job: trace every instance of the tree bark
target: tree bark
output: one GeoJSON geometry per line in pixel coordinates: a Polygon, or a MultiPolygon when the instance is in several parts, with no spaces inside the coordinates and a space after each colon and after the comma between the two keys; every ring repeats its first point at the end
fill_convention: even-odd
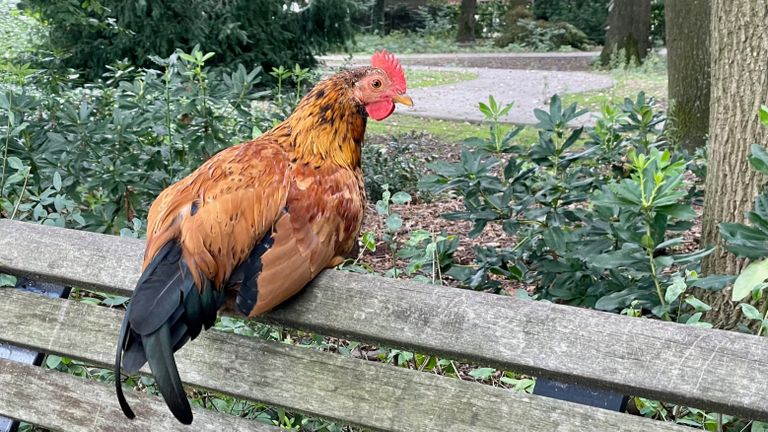
{"type": "Polygon", "coordinates": [[[710,22],[711,0],[674,0],[665,2],[665,13],[668,74],[668,98],[669,102],[668,117],[672,126],[672,138],[684,148],[691,152],[705,145],[709,127],[710,81],[710,22]]]}
{"type": "Polygon", "coordinates": [[[600,57],[601,63],[607,66],[615,59],[622,63],[636,62],[638,64],[642,63],[651,47],[650,36],[650,22],[651,0],[612,0],[609,6],[608,26],[606,32],[606,41],[600,57]],[[620,53],[623,58],[616,58],[620,53]]]}
{"type": "Polygon", "coordinates": [[[475,16],[477,5],[477,0],[462,0],[460,10],[457,36],[456,38],[457,42],[471,42],[475,41],[475,16]]]}
{"type": "MultiPolygon", "coordinates": [[[[750,209],[764,179],[751,169],[746,158],[753,143],[768,144],[768,129],[761,127],[758,120],[759,106],[768,100],[768,2],[749,0],[712,0],[711,29],[711,66],[710,139],[707,147],[708,171],[705,183],[705,193],[702,238],[703,245],[717,245],[717,250],[703,261],[704,274],[738,274],[742,269],[745,262],[724,250],[717,225],[724,222],[744,222],[744,213],[750,209]]],[[[707,318],[719,328],[734,328],[739,316],[730,300],[730,290],[718,293],[705,293],[704,299],[714,308],[707,318]]]]}

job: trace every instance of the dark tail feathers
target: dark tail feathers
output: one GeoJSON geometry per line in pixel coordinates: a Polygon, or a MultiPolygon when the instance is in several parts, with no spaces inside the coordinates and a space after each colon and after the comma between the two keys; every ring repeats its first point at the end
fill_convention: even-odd
{"type": "Polygon", "coordinates": [[[115,366],[116,393],[122,410],[129,419],[135,417],[123,394],[121,383],[121,370],[123,366],[128,374],[136,373],[144,364],[148,362],[160,391],[170,410],[181,423],[188,424],[192,423],[192,412],[181,382],[173,354],[188,341],[195,338],[203,328],[208,329],[215,323],[217,312],[224,300],[223,293],[215,290],[207,280],[201,294],[196,288],[191,274],[183,258],[180,245],[172,240],[161,249],[147,267],[138,282],[122,324],[118,339],[115,366]]]}

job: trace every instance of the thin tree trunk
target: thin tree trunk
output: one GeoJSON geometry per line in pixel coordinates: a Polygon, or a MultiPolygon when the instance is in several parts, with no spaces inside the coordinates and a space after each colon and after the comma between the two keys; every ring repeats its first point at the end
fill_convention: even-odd
{"type": "Polygon", "coordinates": [[[372,16],[371,23],[374,31],[378,34],[383,35],[385,31],[384,25],[385,17],[385,0],[375,0],[372,10],[372,16]]]}
{"type": "Polygon", "coordinates": [[[477,5],[477,0],[462,0],[460,10],[459,22],[458,23],[457,42],[473,42],[475,39],[475,16],[477,5]]]}
{"type": "MultiPolygon", "coordinates": [[[[759,125],[758,116],[759,105],[768,102],[768,2],[749,0],[713,0],[711,31],[711,52],[712,58],[710,118],[710,137],[707,149],[708,169],[706,180],[702,236],[702,243],[706,245],[716,244],[718,249],[703,261],[703,273],[708,274],[738,274],[745,263],[723,249],[717,225],[724,222],[743,222],[745,211],[750,210],[763,178],[750,168],[747,159],[752,143],[768,144],[768,130],[759,125]]],[[[708,317],[710,322],[721,328],[734,328],[739,317],[729,300],[730,291],[718,293],[706,293],[704,300],[710,303],[713,309],[708,317]]]]}
{"type": "Polygon", "coordinates": [[[672,137],[684,148],[692,152],[696,149],[705,145],[709,127],[710,81],[710,22],[711,0],[674,0],[665,2],[666,39],[668,71],[668,92],[669,106],[668,115],[672,128],[672,137]]]}
{"type": "Polygon", "coordinates": [[[627,63],[631,62],[642,63],[651,47],[650,36],[650,22],[651,0],[612,0],[609,6],[608,26],[606,32],[606,41],[600,57],[602,65],[610,65],[614,58],[620,62],[627,63]],[[622,58],[615,58],[621,53],[622,58]]]}

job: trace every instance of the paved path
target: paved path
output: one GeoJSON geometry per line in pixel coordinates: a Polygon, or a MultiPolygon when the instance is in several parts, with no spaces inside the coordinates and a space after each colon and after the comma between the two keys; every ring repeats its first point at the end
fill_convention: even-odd
{"type": "MultiPolygon", "coordinates": [[[[462,70],[478,73],[478,79],[453,84],[413,89],[407,92],[413,97],[415,104],[412,108],[398,107],[397,112],[403,114],[450,120],[481,121],[485,117],[478,111],[478,103],[488,101],[489,95],[493,95],[497,102],[502,103],[514,102],[513,108],[503,121],[512,123],[529,124],[538,123],[532,111],[536,108],[545,109],[549,100],[553,94],[573,93],[596,90],[613,86],[615,81],[608,75],[594,73],[521,70],[479,69],[462,68],[462,70]]],[[[457,70],[453,68],[430,68],[434,70],[457,70]]],[[[589,122],[589,116],[585,115],[580,120],[589,122]]]]}
{"type": "MultiPolygon", "coordinates": [[[[489,95],[493,95],[497,102],[504,103],[515,102],[512,110],[502,121],[521,124],[536,124],[537,120],[532,112],[536,108],[546,109],[548,102],[552,95],[583,92],[612,87],[616,83],[608,74],[587,72],[486,68],[454,67],[439,67],[411,65],[406,69],[415,69],[445,71],[467,71],[477,73],[478,79],[445,85],[413,89],[407,92],[413,97],[415,105],[413,108],[398,106],[396,112],[401,114],[449,120],[474,121],[482,121],[485,117],[478,111],[478,103],[488,101],[489,95]]],[[[571,53],[478,54],[460,54],[465,57],[484,58],[491,56],[536,58],[573,56],[587,58],[595,53],[571,53]]],[[[454,54],[420,54],[397,56],[405,66],[415,59],[440,59],[454,54]]],[[[342,56],[329,56],[322,59],[329,65],[341,65],[343,60],[342,56]]],[[[361,57],[345,62],[345,64],[366,64],[367,60],[361,57]]],[[[576,124],[591,124],[591,115],[584,115],[576,124]]]]}
{"type": "MultiPolygon", "coordinates": [[[[403,65],[410,66],[418,65],[423,66],[436,66],[509,69],[519,69],[567,71],[591,71],[593,63],[600,53],[594,52],[572,51],[574,52],[522,53],[450,53],[428,54],[398,54],[398,57],[403,65]]],[[[319,58],[329,64],[342,64],[346,61],[356,64],[369,62],[369,56],[358,55],[351,58],[340,55],[323,56],[319,58]]]]}

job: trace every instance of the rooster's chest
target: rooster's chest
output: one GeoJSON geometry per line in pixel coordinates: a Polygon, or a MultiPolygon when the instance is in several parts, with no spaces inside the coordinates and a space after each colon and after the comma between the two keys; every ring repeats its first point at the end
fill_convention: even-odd
{"type": "Polygon", "coordinates": [[[362,224],[366,198],[362,173],[359,168],[353,170],[327,166],[316,167],[306,165],[295,167],[287,199],[286,207],[293,220],[298,220],[311,227],[313,232],[322,239],[340,255],[346,255],[355,246],[362,224]]]}

